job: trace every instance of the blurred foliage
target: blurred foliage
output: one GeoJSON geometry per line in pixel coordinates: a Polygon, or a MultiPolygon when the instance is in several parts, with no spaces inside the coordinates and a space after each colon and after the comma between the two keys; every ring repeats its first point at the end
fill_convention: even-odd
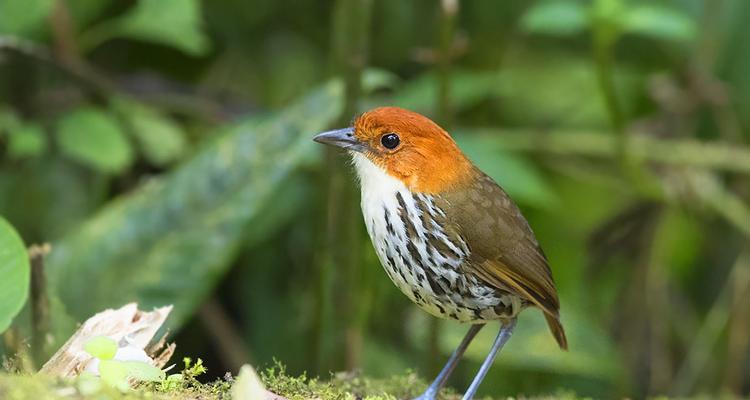
{"type": "Polygon", "coordinates": [[[10,325],[13,319],[22,308],[28,295],[30,268],[24,245],[14,228],[4,219],[0,217],[0,274],[3,278],[0,284],[0,333],[4,332],[10,325]]]}
{"type": "MultiPolygon", "coordinates": [[[[250,361],[263,366],[282,359],[294,376],[304,371],[324,377],[349,365],[379,378],[414,367],[427,380],[436,358],[441,363],[467,328],[450,322],[433,323],[398,293],[382,272],[358,218],[329,200],[332,186],[355,184],[350,174],[330,184],[329,178],[349,169],[344,154],[325,163],[322,149],[309,140],[315,134],[353,116],[340,114],[354,100],[338,75],[349,61],[367,66],[358,110],[393,103],[449,123],[461,148],[520,203],[552,263],[572,350],[558,352],[537,310],[523,313],[516,333],[479,392],[495,395],[556,393],[561,387],[585,396],[612,397],[704,393],[750,394],[750,284],[747,253],[750,234],[750,74],[750,3],[744,0],[619,0],[459,1],[455,20],[446,16],[442,1],[372,1],[365,60],[342,60],[344,1],[60,0],[0,0],[0,213],[10,223],[0,227],[0,298],[0,324],[2,332],[27,298],[28,266],[17,231],[26,243],[51,242],[52,251],[45,263],[52,340],[45,344],[47,354],[82,320],[100,309],[138,300],[144,307],[176,304],[169,328],[177,334],[178,352],[202,356],[213,378],[250,361]],[[348,238],[359,263],[335,270],[326,256],[331,215],[358,226],[348,238]]],[[[449,383],[461,390],[477,369],[494,333],[490,326],[482,332],[449,383]]],[[[0,354],[13,356],[38,319],[28,304],[0,345],[0,354]]]]}

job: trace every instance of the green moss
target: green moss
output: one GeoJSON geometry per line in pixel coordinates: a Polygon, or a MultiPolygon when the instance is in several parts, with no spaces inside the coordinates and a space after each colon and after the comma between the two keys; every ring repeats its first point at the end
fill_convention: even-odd
{"type": "Polygon", "coordinates": [[[356,373],[341,373],[335,374],[328,380],[323,381],[315,378],[308,378],[305,374],[295,377],[286,375],[284,365],[278,364],[277,365],[261,373],[261,378],[265,386],[271,391],[292,400],[300,400],[313,398],[337,400],[361,399],[374,400],[394,400],[414,397],[420,393],[426,388],[426,384],[409,371],[403,375],[394,376],[388,379],[373,379],[364,377],[356,373]]]}
{"type": "MultiPolygon", "coordinates": [[[[32,399],[47,400],[70,399],[83,400],[87,399],[104,400],[165,400],[169,399],[184,400],[221,400],[230,399],[231,378],[203,385],[195,379],[196,364],[186,364],[186,368],[181,372],[162,382],[142,384],[126,393],[122,393],[103,384],[97,377],[81,377],[74,379],[61,379],[38,375],[0,373],[0,400],[23,400],[32,399]]],[[[291,376],[287,374],[283,365],[279,364],[260,373],[262,381],[269,390],[291,400],[319,399],[324,400],[392,400],[413,398],[425,389],[426,383],[410,371],[384,379],[372,379],[356,373],[338,373],[325,380],[304,376],[291,376]]],[[[566,400],[575,400],[579,398],[574,393],[562,392],[545,397],[537,397],[533,399],[566,400]]],[[[440,400],[452,400],[460,398],[460,394],[448,389],[441,392],[440,400]]]]}
{"type": "MultiPolygon", "coordinates": [[[[366,377],[356,373],[340,373],[332,375],[329,380],[322,380],[309,378],[305,375],[297,376],[290,376],[286,374],[284,366],[278,363],[260,374],[264,385],[273,392],[292,400],[320,399],[325,400],[386,400],[411,399],[422,393],[428,384],[419,378],[411,371],[385,379],[375,379],[366,377]]],[[[518,398],[527,400],[574,400],[581,399],[572,392],[562,391],[553,395],[529,398],[525,397],[518,398]]],[[[448,388],[441,391],[439,399],[444,400],[457,400],[461,398],[461,394],[456,392],[452,389],[448,388]]],[[[504,398],[504,400],[513,400],[513,398],[504,398]]]]}

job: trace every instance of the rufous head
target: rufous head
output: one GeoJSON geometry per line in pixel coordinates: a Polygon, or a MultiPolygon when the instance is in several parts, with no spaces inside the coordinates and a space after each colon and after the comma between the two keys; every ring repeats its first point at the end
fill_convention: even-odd
{"type": "Polygon", "coordinates": [[[397,107],[380,107],[364,113],[355,120],[353,127],[327,132],[315,136],[314,141],[343,148],[355,154],[361,154],[389,175],[401,181],[413,192],[426,193],[438,193],[453,189],[470,181],[478,173],[447,132],[427,117],[411,111],[397,107]]]}

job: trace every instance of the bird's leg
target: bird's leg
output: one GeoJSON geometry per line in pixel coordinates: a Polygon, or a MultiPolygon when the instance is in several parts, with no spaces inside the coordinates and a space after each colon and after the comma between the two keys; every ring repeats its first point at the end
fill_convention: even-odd
{"type": "Polygon", "coordinates": [[[516,318],[510,320],[502,325],[489,353],[480,368],[477,374],[462,398],[462,400],[471,400],[474,396],[483,379],[492,365],[495,358],[500,350],[509,339],[516,324],[516,318]]]}
{"type": "Polygon", "coordinates": [[[485,324],[473,324],[470,328],[460,344],[454,351],[440,372],[424,393],[423,393],[414,400],[435,400],[439,391],[442,388],[468,346],[476,335],[485,324]]]}
{"type": "Polygon", "coordinates": [[[495,358],[500,351],[508,340],[513,332],[513,329],[516,325],[516,319],[514,318],[500,326],[500,331],[497,335],[490,351],[479,370],[466,391],[462,400],[471,400],[476,393],[479,386],[495,360],[495,358]]]}

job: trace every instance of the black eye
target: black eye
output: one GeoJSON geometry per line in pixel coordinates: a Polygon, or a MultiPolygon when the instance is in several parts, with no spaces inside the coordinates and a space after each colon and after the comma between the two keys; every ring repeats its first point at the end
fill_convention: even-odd
{"type": "Polygon", "coordinates": [[[400,139],[398,135],[394,133],[390,133],[383,136],[382,136],[381,140],[381,144],[388,149],[392,149],[396,148],[399,144],[400,143],[400,139]]]}

